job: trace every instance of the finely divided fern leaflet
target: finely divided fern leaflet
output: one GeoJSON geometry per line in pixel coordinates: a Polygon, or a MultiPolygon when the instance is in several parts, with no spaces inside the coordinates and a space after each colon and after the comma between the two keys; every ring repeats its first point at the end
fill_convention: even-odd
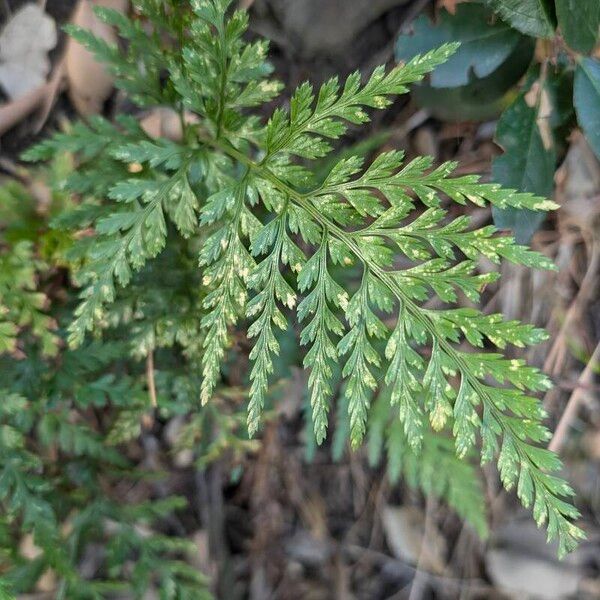
{"type": "Polygon", "coordinates": [[[202,403],[209,402],[219,384],[232,332],[247,326],[250,354],[248,428],[255,434],[269,392],[282,330],[296,328],[303,348],[314,434],[319,443],[325,438],[331,405],[340,389],[347,403],[352,445],[357,446],[372,429],[388,436],[388,456],[394,470],[435,491],[411,465],[418,459],[426,470],[440,457],[463,486],[454,489],[450,480],[440,480],[437,492],[471,514],[481,533],[485,529],[462,457],[479,452],[483,463],[497,457],[502,484],[515,492],[539,524],[547,523],[549,539],[558,538],[561,555],[572,549],[583,534],[572,522],[579,512],[563,498],[573,495],[570,486],[551,473],[561,469],[559,458],[541,446],[550,438],[536,394],[551,385],[544,373],[487,348],[523,347],[546,339],[542,330],[456,305],[460,294],[476,305],[483,289],[499,275],[480,272],[478,259],[505,260],[535,268],[553,269],[552,261],[498,233],[492,225],[473,230],[469,216],[448,217],[452,204],[551,210],[556,206],[546,199],[479,181],[475,175],[454,176],[455,163],[434,166],[427,156],[407,161],[399,150],[380,153],[369,165],[357,156],[341,159],[319,181],[313,170],[348,128],[368,122],[370,109],[383,109],[453,54],[457,46],[450,43],[389,70],[379,67],[367,78],[353,72],[343,83],[334,77],[316,90],[306,82],[292,94],[289,109],[277,108],[266,122],[250,109],[274,101],[283,86],[270,78],[266,41],[244,42],[248,19],[244,12],[229,12],[229,0],[195,0],[176,29],[168,12],[148,0],[139,5],[156,28],[148,39],[135,23],[105,8],[97,14],[131,42],[125,55],[80,29],[70,32],[108,64],[121,86],[139,107],[172,106],[178,113],[182,128],[181,140],[150,139],[131,118],[111,124],[99,117],[46,141],[29,152],[30,159],[47,159],[57,151],[76,152],[81,168],[66,184],[73,192],[104,199],[92,205],[89,221],[96,235],[83,239],[78,278],[83,287],[81,302],[70,328],[70,344],[79,345],[89,330],[100,331],[111,305],[135,274],[179,236],[194,241],[202,277],[202,311],[198,367],[202,373],[202,403]],[[179,41],[157,53],[162,29],[179,41]],[[395,450],[413,452],[402,462],[395,450]]]}

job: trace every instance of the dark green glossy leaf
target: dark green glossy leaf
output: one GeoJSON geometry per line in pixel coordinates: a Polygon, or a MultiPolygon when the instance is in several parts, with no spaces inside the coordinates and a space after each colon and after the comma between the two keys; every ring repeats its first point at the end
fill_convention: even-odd
{"type": "Polygon", "coordinates": [[[438,88],[452,88],[466,85],[474,79],[480,79],[489,75],[495,71],[506,61],[520,41],[521,35],[506,24],[494,18],[490,11],[480,4],[459,4],[454,15],[442,10],[437,24],[433,24],[424,15],[415,21],[413,35],[400,35],[396,44],[396,58],[404,62],[419,54],[437,47],[444,43],[456,41],[461,43],[459,50],[443,64],[437,67],[431,76],[431,86],[438,88]]]}
{"type": "Polygon", "coordinates": [[[534,39],[522,36],[519,42],[509,57],[498,69],[488,76],[481,79],[475,79],[466,85],[452,88],[434,88],[427,84],[416,85],[413,93],[416,101],[419,105],[428,109],[436,117],[446,121],[463,121],[468,120],[479,121],[496,117],[514,100],[514,93],[511,88],[519,81],[530,64],[534,49],[534,39]]]}
{"type": "Polygon", "coordinates": [[[487,0],[487,4],[503,19],[516,29],[526,34],[537,37],[551,37],[554,32],[554,19],[552,3],[548,0],[487,0]]]}
{"type": "MultiPolygon", "coordinates": [[[[553,108],[551,95],[547,84],[541,85],[537,79],[528,91],[521,93],[515,101],[504,113],[498,123],[496,137],[497,142],[504,150],[504,154],[494,160],[492,171],[494,179],[503,185],[547,197],[552,195],[556,157],[555,142],[550,120],[553,108]]],[[[513,230],[518,243],[527,243],[546,216],[543,212],[511,208],[505,209],[494,208],[494,221],[499,228],[513,230]]]]}
{"type": "Polygon", "coordinates": [[[558,22],[561,32],[565,41],[570,47],[579,52],[588,53],[592,50],[598,41],[600,26],[600,2],[597,0],[556,0],[556,10],[558,22]]]}
{"type": "Polygon", "coordinates": [[[578,64],[575,75],[574,90],[574,103],[579,124],[583,130],[587,140],[598,157],[600,157],[600,60],[589,58],[583,58],[578,64]]]}

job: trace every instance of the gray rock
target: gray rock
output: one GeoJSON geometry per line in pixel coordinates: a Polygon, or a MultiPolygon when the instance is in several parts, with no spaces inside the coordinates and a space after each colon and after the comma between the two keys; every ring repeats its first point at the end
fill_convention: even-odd
{"type": "Polygon", "coordinates": [[[263,0],[263,4],[267,3],[284,29],[282,33],[293,38],[292,42],[304,57],[308,58],[318,55],[335,55],[337,51],[352,44],[353,40],[371,23],[393,8],[405,4],[410,0],[263,0]]]}

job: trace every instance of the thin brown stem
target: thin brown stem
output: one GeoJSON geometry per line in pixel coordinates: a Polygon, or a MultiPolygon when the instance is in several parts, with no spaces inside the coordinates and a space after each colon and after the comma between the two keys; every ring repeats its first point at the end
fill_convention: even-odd
{"type": "Polygon", "coordinates": [[[435,518],[436,503],[435,498],[432,494],[428,494],[426,501],[424,528],[419,556],[417,562],[415,574],[410,590],[408,600],[421,600],[425,594],[428,578],[428,574],[424,569],[429,551],[429,545],[433,537],[433,530],[435,526],[435,518]]]}
{"type": "Polygon", "coordinates": [[[566,440],[568,429],[576,416],[580,403],[585,391],[591,382],[594,371],[597,367],[600,356],[600,342],[595,349],[595,350],[579,378],[575,389],[569,399],[551,440],[548,447],[551,451],[559,453],[566,440]]]}

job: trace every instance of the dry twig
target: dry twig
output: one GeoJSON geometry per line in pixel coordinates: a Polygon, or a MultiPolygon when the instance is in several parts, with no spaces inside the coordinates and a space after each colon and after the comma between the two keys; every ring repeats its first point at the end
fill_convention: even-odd
{"type": "Polygon", "coordinates": [[[582,398],[591,381],[594,371],[597,367],[600,356],[600,343],[598,343],[594,352],[580,376],[576,387],[569,399],[557,426],[552,439],[549,445],[549,449],[555,452],[559,452],[564,444],[569,427],[576,416],[579,405],[582,398]]]}

